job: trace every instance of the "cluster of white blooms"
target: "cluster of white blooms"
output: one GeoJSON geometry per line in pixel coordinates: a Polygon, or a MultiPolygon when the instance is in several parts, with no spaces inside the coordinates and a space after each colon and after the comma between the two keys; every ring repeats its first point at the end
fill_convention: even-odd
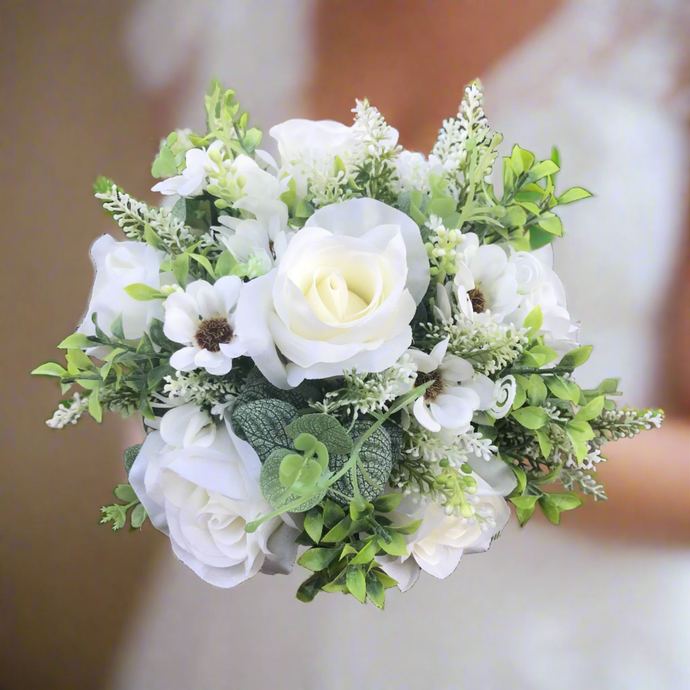
{"type": "Polygon", "coordinates": [[[89,401],[88,397],[83,397],[78,393],[74,393],[72,399],[59,404],[58,408],[53,415],[46,423],[50,428],[61,429],[70,424],[76,424],[84,412],[88,409],[89,401]]]}
{"type": "Polygon", "coordinates": [[[211,407],[229,402],[238,392],[238,386],[231,381],[215,377],[208,376],[206,372],[197,370],[188,372],[177,371],[174,375],[165,377],[165,385],[162,392],[171,399],[176,399],[202,407],[211,407]]]}

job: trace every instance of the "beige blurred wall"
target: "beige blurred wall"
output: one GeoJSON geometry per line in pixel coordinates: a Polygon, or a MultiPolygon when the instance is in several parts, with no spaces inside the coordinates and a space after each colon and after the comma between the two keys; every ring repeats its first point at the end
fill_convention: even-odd
{"type": "Polygon", "coordinates": [[[2,384],[1,410],[2,456],[0,464],[0,686],[4,689],[99,688],[128,614],[141,591],[146,569],[158,541],[150,527],[139,534],[115,533],[98,524],[99,506],[110,501],[109,490],[125,478],[120,455],[125,444],[122,422],[112,417],[100,429],[90,418],[60,432],[45,426],[61,395],[52,382],[28,377],[29,370],[55,355],[54,346],[75,328],[85,308],[93,275],[87,247],[98,236],[112,227],[91,194],[91,183],[100,172],[112,177],[135,195],[147,195],[150,161],[166,123],[151,126],[156,104],[148,103],[135,91],[120,48],[121,26],[130,2],[35,0],[3,3],[0,8],[0,106],[2,270],[1,310],[2,384]]]}

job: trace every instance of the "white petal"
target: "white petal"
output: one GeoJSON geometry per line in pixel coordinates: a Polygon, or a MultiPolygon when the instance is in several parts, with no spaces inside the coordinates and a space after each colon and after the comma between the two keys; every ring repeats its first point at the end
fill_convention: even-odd
{"type": "Polygon", "coordinates": [[[247,352],[252,358],[265,377],[275,386],[285,389],[290,387],[287,380],[287,371],[278,354],[272,334],[269,328],[269,315],[273,310],[272,290],[278,271],[274,269],[270,273],[250,281],[245,284],[239,299],[235,314],[237,328],[247,348],[247,352]]]}
{"type": "Polygon", "coordinates": [[[152,432],[147,437],[130,471],[129,481],[137,496],[143,505],[154,527],[164,533],[168,534],[167,520],[163,503],[158,501],[147,491],[145,478],[151,462],[156,462],[157,457],[162,452],[166,445],[159,432],[152,432]]]}
{"type": "Polygon", "coordinates": [[[437,369],[440,366],[446,354],[447,349],[449,341],[449,338],[446,338],[435,346],[430,353],[430,357],[435,360],[437,369]]]}
{"type": "Polygon", "coordinates": [[[440,370],[443,379],[448,381],[459,382],[466,381],[472,378],[474,371],[472,364],[466,360],[454,355],[447,355],[443,360],[440,370]]]}
{"type": "Polygon", "coordinates": [[[231,312],[236,305],[242,286],[242,280],[236,276],[226,276],[219,279],[213,286],[216,294],[220,296],[224,304],[226,313],[231,312]]]}
{"type": "Polygon", "coordinates": [[[196,368],[195,359],[196,354],[200,348],[193,346],[183,348],[173,353],[170,359],[170,365],[179,371],[191,371],[196,368]]]}
{"type": "Polygon", "coordinates": [[[406,353],[414,364],[419,372],[428,374],[434,371],[438,368],[438,364],[435,358],[432,357],[428,354],[416,349],[409,349],[406,353]]]}
{"type": "Polygon", "coordinates": [[[496,245],[481,245],[472,260],[471,269],[475,281],[481,284],[488,283],[496,279],[503,271],[507,264],[507,257],[503,249],[496,245]]]}
{"type": "Polygon", "coordinates": [[[470,380],[463,381],[463,389],[470,389],[477,393],[480,399],[480,403],[477,409],[482,410],[487,410],[491,408],[496,401],[495,395],[496,389],[495,383],[488,377],[482,374],[477,374],[470,380]]]}
{"type": "Polygon", "coordinates": [[[204,368],[210,373],[218,375],[223,375],[228,373],[232,367],[232,360],[224,355],[222,352],[211,352],[205,349],[201,349],[195,356],[195,366],[204,368]]]}
{"type": "Polygon", "coordinates": [[[185,404],[170,410],[163,416],[160,426],[161,436],[166,443],[173,446],[184,447],[195,445],[207,447],[213,443],[215,437],[216,427],[209,414],[193,404],[185,404]]]}
{"type": "Polygon", "coordinates": [[[195,335],[198,327],[198,321],[193,321],[186,312],[179,309],[170,309],[165,312],[164,331],[165,335],[172,341],[185,344],[194,342],[195,335]]]}
{"type": "Polygon", "coordinates": [[[423,397],[421,397],[416,399],[413,406],[413,410],[415,417],[420,424],[432,432],[437,432],[441,430],[441,426],[432,416],[427,406],[423,397]]]}
{"type": "Polygon", "coordinates": [[[434,419],[443,427],[447,429],[456,429],[464,427],[471,421],[473,414],[473,409],[466,402],[455,396],[442,394],[436,398],[436,400],[430,403],[429,407],[434,419]]]}
{"type": "Polygon", "coordinates": [[[398,586],[401,592],[407,592],[416,582],[420,573],[420,568],[413,557],[409,557],[403,560],[400,558],[387,556],[377,557],[377,561],[381,564],[381,569],[398,582],[398,586]]]}

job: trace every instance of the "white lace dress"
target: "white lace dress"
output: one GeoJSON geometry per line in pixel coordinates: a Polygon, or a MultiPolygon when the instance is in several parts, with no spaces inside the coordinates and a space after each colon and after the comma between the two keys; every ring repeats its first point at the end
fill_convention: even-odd
{"type": "MultiPolygon", "coordinates": [[[[299,568],[289,577],[259,577],[232,591],[207,586],[168,552],[148,583],[140,613],[128,636],[115,673],[115,687],[122,690],[388,688],[513,688],[524,689],[639,688],[647,690],[690,688],[690,556],[687,552],[607,544],[532,523],[525,531],[510,526],[487,554],[464,558],[455,574],[443,583],[424,575],[410,593],[389,595],[385,613],[345,597],[325,594],[308,606],[295,601],[294,592],[304,573],[299,568]]],[[[564,162],[562,185],[578,184],[596,191],[596,199],[563,210],[567,237],[556,248],[556,267],[569,293],[572,316],[582,320],[581,342],[595,344],[594,355],[579,374],[585,384],[595,384],[608,375],[621,375],[627,403],[644,406],[656,404],[654,378],[662,355],[657,337],[659,313],[681,240],[689,155],[685,134],[687,109],[671,90],[684,34],[676,31],[679,3],[595,1],[568,4],[549,24],[484,80],[487,94],[486,106],[492,127],[544,157],[557,142],[564,162]]],[[[267,125],[287,116],[280,100],[294,91],[294,69],[303,69],[307,58],[303,42],[293,40],[309,24],[305,4],[273,1],[251,9],[249,4],[226,2],[206,9],[226,28],[232,24],[228,8],[240,6],[244,25],[261,20],[263,61],[278,60],[288,84],[248,60],[243,67],[247,106],[253,99],[267,125]],[[280,87],[278,100],[271,100],[272,89],[280,87]],[[265,14],[272,5],[280,16],[265,14]],[[288,30],[293,41],[279,39],[288,30]]],[[[199,88],[209,74],[222,74],[209,51],[202,54],[199,88]]],[[[210,43],[221,35],[211,22],[196,40],[210,43]]],[[[233,52],[248,46],[246,36],[233,52]]]]}

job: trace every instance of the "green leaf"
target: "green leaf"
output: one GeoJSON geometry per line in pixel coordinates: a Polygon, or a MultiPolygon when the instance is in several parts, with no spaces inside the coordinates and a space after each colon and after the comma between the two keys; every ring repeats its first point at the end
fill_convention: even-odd
{"type": "Polygon", "coordinates": [[[184,288],[186,287],[189,273],[189,253],[184,253],[177,256],[174,260],[172,266],[172,272],[179,285],[184,288]]]}
{"type": "Polygon", "coordinates": [[[389,589],[397,586],[398,582],[386,573],[380,570],[374,570],[373,573],[379,581],[383,585],[384,589],[389,589]]]}
{"type": "Polygon", "coordinates": [[[511,412],[511,415],[525,428],[534,430],[542,427],[549,422],[549,415],[543,410],[537,407],[525,407],[511,412]]]}
{"type": "Polygon", "coordinates": [[[120,484],[114,489],[113,493],[117,498],[125,503],[130,503],[138,500],[137,496],[132,487],[128,484],[120,484]]]}
{"type": "Polygon", "coordinates": [[[166,247],[164,243],[161,239],[147,222],[144,227],[144,238],[147,243],[153,247],[158,250],[165,251],[166,247]]]}
{"type": "MultiPolygon", "coordinates": [[[[299,500],[300,496],[294,493],[291,489],[284,486],[280,478],[280,469],[282,461],[285,456],[294,454],[290,450],[283,448],[276,448],[268,457],[262,465],[259,481],[261,492],[268,503],[277,511],[299,500]]],[[[290,508],[291,512],[306,512],[318,504],[324,497],[326,491],[320,491],[296,507],[290,508]]]]}
{"type": "Polygon", "coordinates": [[[516,514],[520,527],[524,527],[533,514],[535,510],[535,504],[529,508],[522,508],[516,507],[516,514]]]}
{"type": "Polygon", "coordinates": [[[164,325],[162,321],[156,318],[152,318],[149,327],[149,335],[153,343],[164,350],[172,352],[178,349],[179,345],[170,340],[164,333],[164,325]]]}
{"type": "Polygon", "coordinates": [[[163,146],[159,154],[152,164],[151,173],[154,178],[163,178],[177,175],[177,166],[175,161],[175,157],[171,150],[168,146],[163,146]]]}
{"type": "Polygon", "coordinates": [[[588,359],[592,350],[592,346],[583,346],[575,349],[565,354],[559,363],[559,366],[566,367],[578,367],[584,364],[588,359]]]}
{"type": "Polygon", "coordinates": [[[364,565],[370,563],[375,557],[378,550],[377,539],[376,537],[370,537],[367,541],[364,546],[350,562],[350,565],[357,565],[361,564],[364,565]]]}
{"type": "Polygon", "coordinates": [[[366,577],[366,589],[367,595],[377,608],[382,609],[384,608],[385,596],[384,586],[376,576],[370,573],[366,577]]]}
{"type": "Polygon", "coordinates": [[[215,273],[218,278],[230,275],[238,263],[234,256],[229,251],[225,250],[219,257],[216,263],[215,273]]]}
{"type": "Polygon", "coordinates": [[[164,297],[159,290],[142,283],[134,283],[124,288],[124,290],[129,296],[138,301],[150,301],[156,299],[164,299],[164,297]]]}
{"type": "Polygon", "coordinates": [[[139,503],[132,511],[130,520],[132,528],[136,529],[140,529],[145,521],[147,517],[147,512],[143,505],[144,504],[139,503]]]}
{"type": "Polygon", "coordinates": [[[535,182],[540,180],[547,176],[552,175],[558,172],[560,168],[556,163],[551,160],[544,160],[533,167],[529,172],[527,178],[531,182],[535,182]]]}
{"type": "Polygon", "coordinates": [[[577,392],[577,397],[573,400],[573,392],[568,382],[561,378],[556,376],[549,376],[546,380],[546,384],[553,395],[558,398],[564,400],[571,400],[576,403],[579,399],[579,388],[577,392]]]}
{"type": "Polygon", "coordinates": [[[125,469],[128,475],[141,449],[143,444],[136,444],[125,449],[124,454],[124,461],[125,469]]]}
{"type": "Polygon", "coordinates": [[[591,193],[583,188],[578,187],[574,187],[569,189],[557,198],[558,205],[562,205],[569,204],[579,200],[593,196],[591,193]]]}
{"type": "Polygon", "coordinates": [[[553,214],[552,216],[544,218],[543,215],[539,221],[539,227],[546,232],[557,237],[561,237],[563,233],[562,221],[560,219],[557,215],[553,214]]]}
{"type": "Polygon", "coordinates": [[[541,308],[538,304],[528,315],[525,319],[522,327],[530,329],[528,336],[531,341],[534,338],[543,325],[543,316],[541,308]]]}
{"type": "MultiPolygon", "coordinates": [[[[362,496],[369,503],[381,495],[393,468],[393,453],[391,440],[387,431],[380,426],[375,432],[364,441],[359,452],[359,463],[356,473],[358,486],[362,496]],[[362,468],[370,479],[378,485],[374,486],[366,480],[362,468]]],[[[348,472],[333,484],[332,488],[348,497],[354,497],[354,489],[352,481],[352,472],[348,472]]],[[[329,467],[332,472],[338,472],[349,460],[349,456],[343,455],[332,455],[329,462],[329,467]]],[[[357,439],[370,429],[371,424],[365,421],[361,421],[354,424],[350,434],[353,440],[357,439]]],[[[341,504],[344,499],[333,491],[328,497],[341,504]]]]}
{"type": "Polygon", "coordinates": [[[167,376],[172,376],[175,372],[175,368],[167,364],[163,364],[149,371],[147,378],[147,385],[149,389],[154,390],[163,379],[167,376]]]}
{"type": "Polygon", "coordinates": [[[552,500],[551,496],[544,495],[540,497],[538,502],[541,509],[545,516],[554,524],[558,525],[560,520],[560,510],[557,504],[552,500]]]}
{"type": "Polygon", "coordinates": [[[574,493],[554,493],[548,495],[551,502],[555,503],[557,507],[561,512],[575,509],[583,504],[584,502],[581,497],[574,493]]]}
{"type": "Polygon", "coordinates": [[[94,370],[95,367],[90,359],[82,350],[69,348],[67,352],[66,359],[80,370],[84,371],[87,370],[94,370]]]}
{"type": "Polygon", "coordinates": [[[548,459],[551,453],[552,447],[552,443],[548,435],[544,432],[538,429],[536,432],[541,452],[544,458],[548,459]]]}
{"type": "MultiPolygon", "coordinates": [[[[351,518],[349,515],[344,517],[326,534],[322,538],[322,542],[338,542],[342,541],[350,534],[350,530],[353,523],[351,518]]],[[[331,502],[332,506],[337,504],[331,502]]]]}
{"type": "Polygon", "coordinates": [[[376,511],[382,513],[386,513],[394,511],[396,509],[403,497],[402,493],[393,493],[380,496],[373,501],[373,505],[376,511]]]}
{"type": "Polygon", "coordinates": [[[74,333],[63,340],[57,347],[60,349],[82,349],[94,347],[96,344],[91,341],[86,335],[79,333],[74,333]]]}
{"type": "Polygon", "coordinates": [[[121,340],[125,340],[125,336],[123,326],[123,316],[120,312],[112,322],[110,329],[113,336],[121,340]]]}
{"type": "Polygon", "coordinates": [[[403,535],[399,532],[395,531],[391,528],[387,528],[386,531],[390,541],[386,542],[382,537],[378,537],[378,546],[390,555],[397,556],[406,556],[408,555],[406,542],[403,535]]]}
{"type": "Polygon", "coordinates": [[[520,496],[514,497],[509,499],[516,507],[524,509],[528,509],[534,506],[539,497],[535,495],[528,495],[524,496],[520,496]]]}
{"type": "Polygon", "coordinates": [[[412,535],[418,530],[422,523],[421,519],[399,526],[390,528],[401,535],[412,535]]]}
{"type": "Polygon", "coordinates": [[[233,408],[232,424],[236,434],[245,441],[241,428],[235,423],[234,412],[249,402],[268,399],[274,399],[281,400],[291,405],[297,410],[308,407],[311,400],[321,399],[321,394],[316,384],[311,381],[306,381],[296,388],[284,390],[279,389],[268,382],[256,366],[249,372],[244,386],[233,408]]]}
{"type": "Polygon", "coordinates": [[[299,435],[304,433],[312,435],[325,445],[328,450],[329,454],[347,454],[351,452],[353,443],[351,438],[338,420],[328,414],[316,413],[302,416],[297,419],[286,428],[286,433],[295,440],[299,435]]]}
{"type": "Polygon", "coordinates": [[[271,399],[258,400],[237,406],[233,413],[232,420],[233,426],[241,431],[242,437],[246,439],[257,453],[263,463],[276,448],[292,448],[292,441],[287,434],[285,428],[298,417],[297,410],[291,405],[283,400],[271,399]]]}
{"type": "Polygon", "coordinates": [[[202,266],[206,271],[212,280],[216,281],[216,275],[210,262],[206,256],[192,253],[188,255],[202,266]]]}
{"type": "Polygon", "coordinates": [[[515,475],[517,481],[517,485],[515,491],[519,494],[524,493],[526,486],[527,478],[525,472],[519,467],[510,463],[509,466],[512,470],[515,475]]]}
{"type": "Polygon", "coordinates": [[[151,406],[147,391],[145,389],[141,391],[139,402],[139,408],[141,413],[145,418],[155,422],[156,418],[151,406]]]}
{"type": "Polygon", "coordinates": [[[297,562],[303,567],[312,571],[320,571],[327,567],[336,557],[340,553],[340,548],[325,548],[315,547],[306,551],[297,562]]]}
{"type": "Polygon", "coordinates": [[[136,352],[139,354],[151,354],[155,353],[155,349],[151,340],[148,334],[144,332],[137,346],[136,352]]]}
{"type": "Polygon", "coordinates": [[[362,603],[364,603],[366,599],[366,584],[364,572],[360,567],[348,567],[346,579],[347,587],[351,594],[362,603]]]}
{"type": "Polygon", "coordinates": [[[307,512],[304,522],[304,528],[314,542],[318,544],[321,538],[324,521],[322,512],[316,508],[314,508],[307,512]]]}
{"type": "Polygon", "coordinates": [[[536,226],[530,228],[530,247],[531,251],[535,251],[551,243],[555,239],[555,235],[549,233],[536,226]]]}
{"type": "Polygon", "coordinates": [[[575,421],[588,421],[597,417],[601,414],[604,404],[605,396],[601,395],[593,399],[579,410],[575,417],[575,421]]]}
{"type": "Polygon", "coordinates": [[[528,350],[528,353],[534,357],[539,357],[541,362],[540,366],[543,366],[555,360],[558,356],[557,352],[553,350],[553,349],[543,345],[535,345],[528,350]]]}
{"type": "Polygon", "coordinates": [[[330,500],[326,500],[323,507],[324,525],[329,529],[333,527],[345,517],[345,513],[339,505],[330,500]]]}
{"type": "Polygon", "coordinates": [[[46,362],[35,369],[31,371],[31,375],[42,376],[57,377],[61,378],[68,374],[67,370],[59,364],[52,362],[46,362]]]}
{"type": "Polygon", "coordinates": [[[526,401],[526,391],[522,388],[517,388],[515,397],[511,410],[517,410],[522,407],[526,401]]]}
{"type": "Polygon", "coordinates": [[[308,578],[303,582],[301,584],[296,593],[296,598],[300,601],[307,603],[311,602],[322,588],[322,584],[323,582],[320,576],[314,575],[308,578]]]}
{"type": "Polygon", "coordinates": [[[529,385],[527,390],[527,394],[530,406],[539,407],[543,404],[547,397],[548,393],[547,388],[542,378],[536,374],[531,374],[529,381],[529,385]]]}
{"type": "Polygon", "coordinates": [[[102,409],[99,398],[99,388],[97,387],[90,392],[89,399],[88,410],[93,419],[100,423],[102,420],[102,409]]]}

